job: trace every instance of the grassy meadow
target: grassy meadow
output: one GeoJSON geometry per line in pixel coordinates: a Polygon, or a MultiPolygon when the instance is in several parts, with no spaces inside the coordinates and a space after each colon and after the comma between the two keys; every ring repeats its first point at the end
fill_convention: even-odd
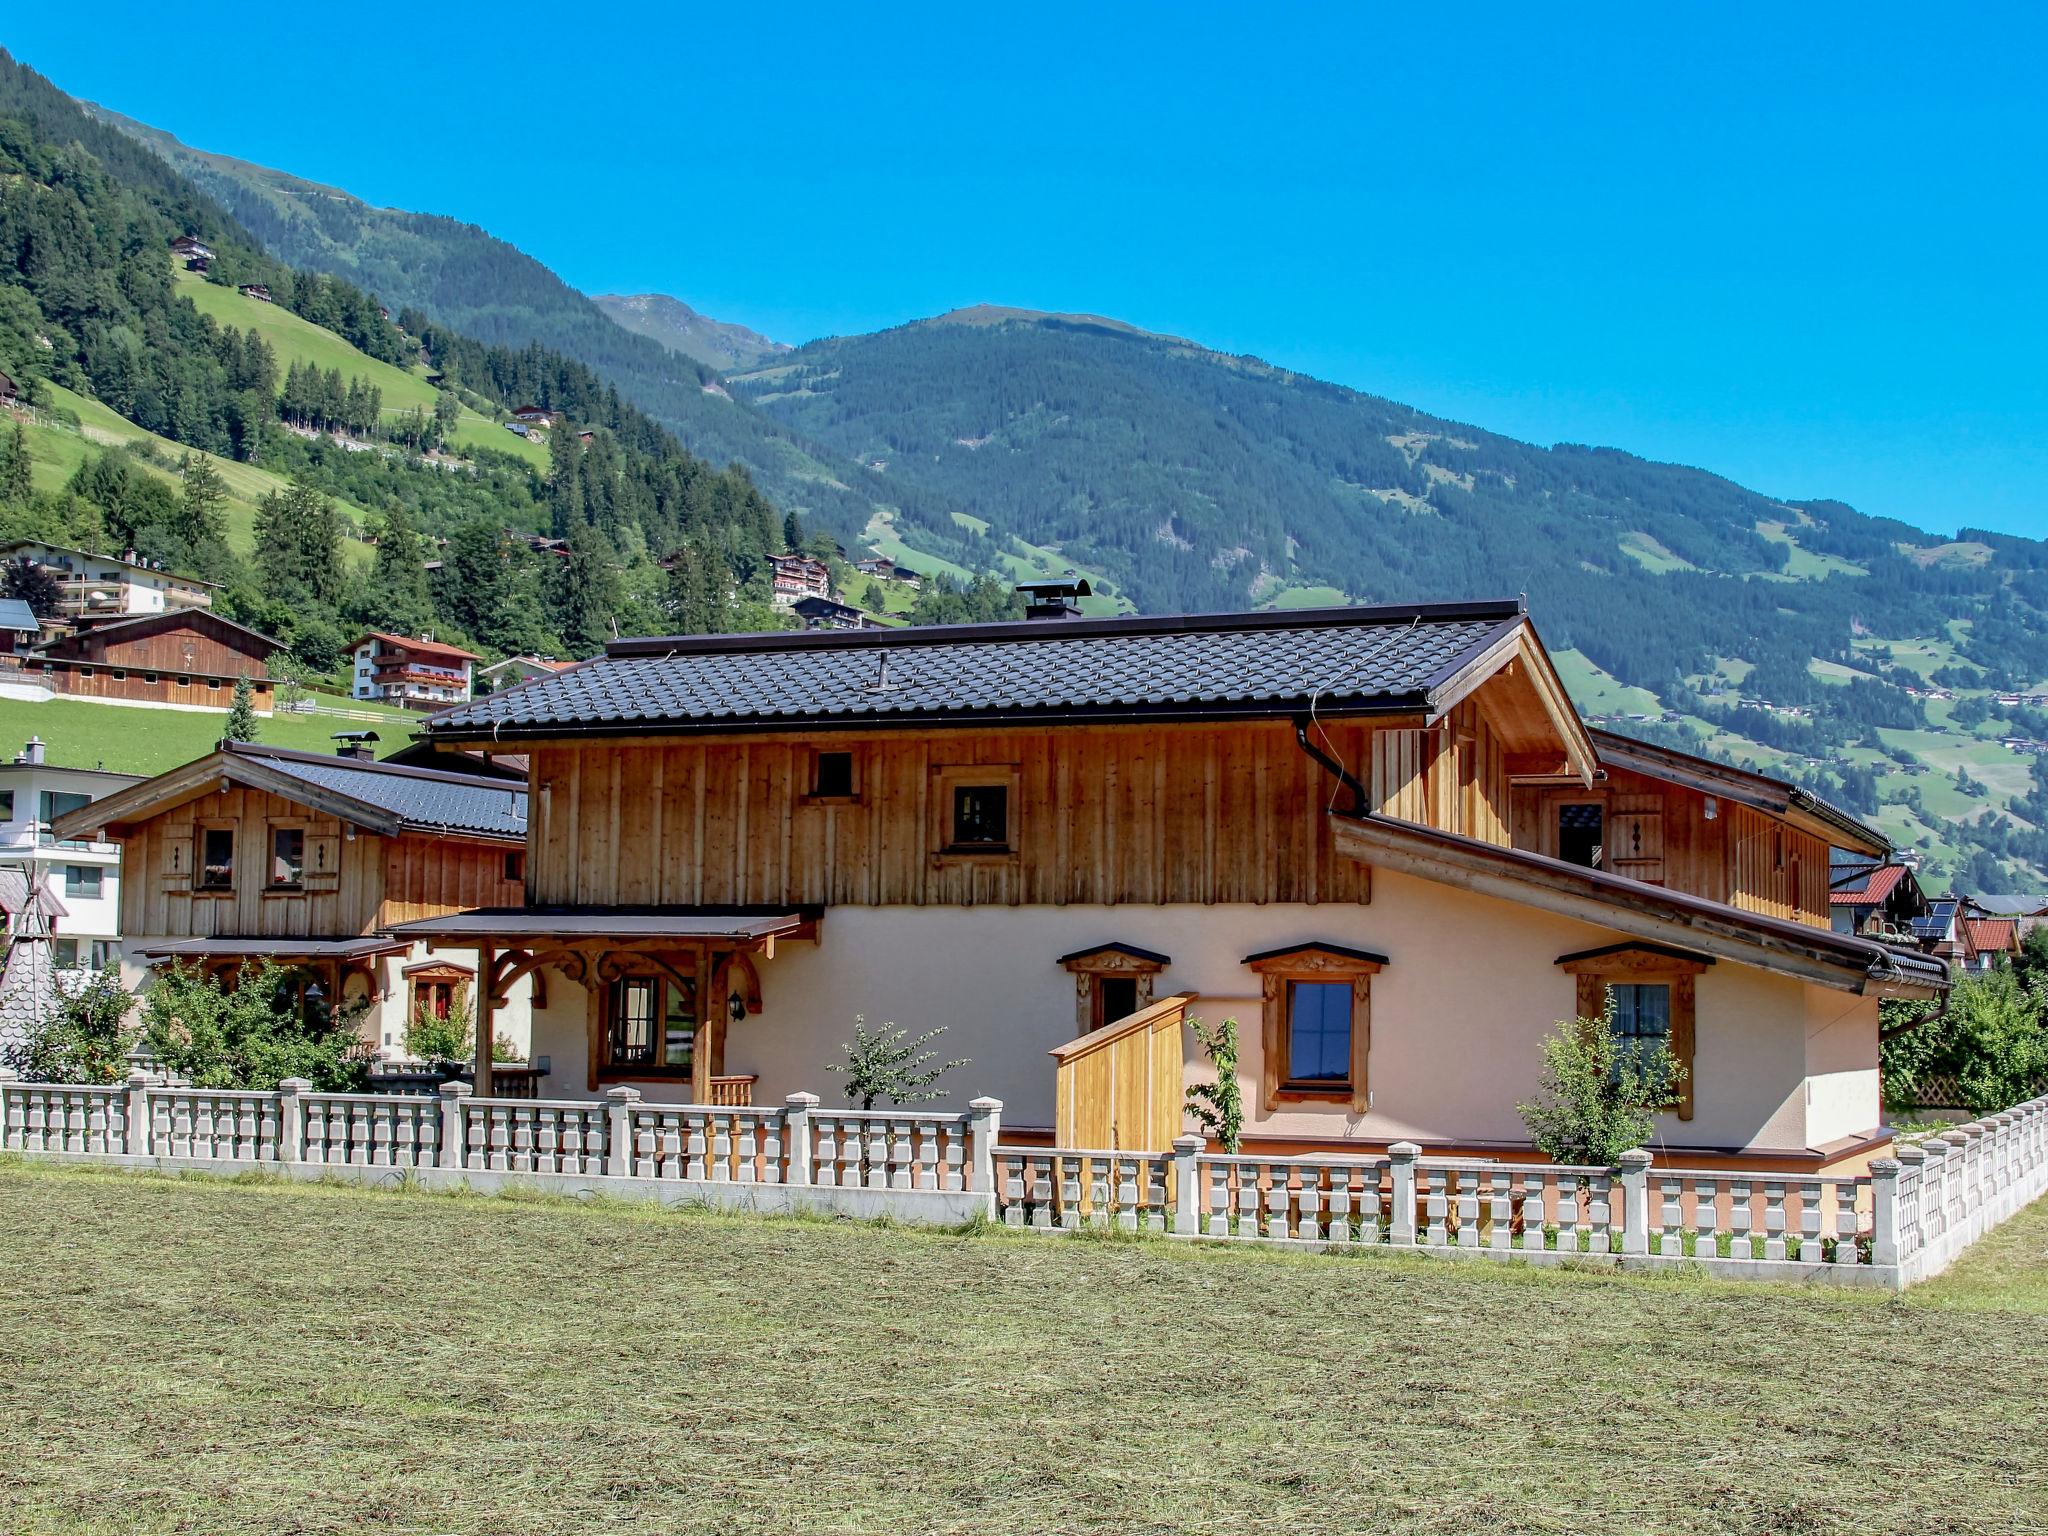
{"type": "Polygon", "coordinates": [[[943,1233],[554,1202],[56,1170],[0,1162],[0,1529],[18,1533],[792,1531],[1231,1533],[1392,1532],[2010,1533],[2048,1530],[2048,1202],[2007,1224],[1947,1276],[1900,1298],[1667,1277],[1645,1278],[1408,1259],[1343,1259],[1132,1240],[943,1233]]]}
{"type": "MultiPolygon", "coordinates": [[[[33,734],[44,739],[50,764],[142,774],[160,773],[213,751],[226,721],[224,712],[172,711],[60,698],[42,702],[0,698],[0,760],[9,760],[33,734]]],[[[382,737],[377,749],[382,756],[406,746],[421,716],[352,700],[321,698],[322,703],[387,715],[391,725],[317,715],[277,714],[260,722],[260,743],[315,752],[333,752],[335,731],[377,729],[382,737]]]]}

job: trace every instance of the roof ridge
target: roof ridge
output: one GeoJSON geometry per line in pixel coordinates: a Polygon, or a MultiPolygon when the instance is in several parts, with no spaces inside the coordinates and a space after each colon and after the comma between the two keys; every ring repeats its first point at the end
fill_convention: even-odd
{"type": "Polygon", "coordinates": [[[262,758],[342,768],[346,770],[420,779],[526,795],[526,785],[520,781],[486,775],[474,775],[372,759],[368,760],[259,743],[224,742],[220,748],[232,756],[262,758]]]}
{"type": "Polygon", "coordinates": [[[1514,619],[1526,614],[1522,598],[1509,599],[1241,611],[1212,614],[1181,614],[1000,621],[991,623],[835,631],[778,631],[750,634],[652,636],[613,641],[607,644],[604,659],[636,659],[671,655],[855,649],[925,645],[965,645],[1020,640],[1043,641],[1162,634],[1234,633],[1263,630],[1306,630],[1374,627],[1407,623],[1514,619]]]}

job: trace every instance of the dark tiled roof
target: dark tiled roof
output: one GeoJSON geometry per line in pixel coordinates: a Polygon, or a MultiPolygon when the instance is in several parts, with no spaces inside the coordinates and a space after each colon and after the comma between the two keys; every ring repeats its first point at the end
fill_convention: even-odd
{"type": "Polygon", "coordinates": [[[1414,709],[1524,620],[1519,602],[1496,602],[1164,618],[1048,620],[941,628],[656,639],[613,643],[603,658],[436,714],[424,724],[431,736],[464,738],[546,733],[553,729],[672,730],[841,721],[868,723],[915,719],[959,721],[1290,714],[1315,706],[1331,712],[1414,709]]]}
{"type": "Polygon", "coordinates": [[[524,838],[526,830],[527,795],[523,787],[503,779],[492,779],[275,749],[239,747],[229,749],[233,755],[257,761],[274,772],[351,799],[395,818],[409,828],[524,838]]]}

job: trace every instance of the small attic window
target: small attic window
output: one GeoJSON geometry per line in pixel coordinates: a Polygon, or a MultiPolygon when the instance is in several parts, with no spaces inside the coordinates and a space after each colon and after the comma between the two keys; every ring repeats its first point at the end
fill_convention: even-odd
{"type": "Polygon", "coordinates": [[[854,792],[853,763],[852,753],[844,751],[822,751],[817,754],[816,767],[812,793],[822,797],[850,797],[854,792]]]}

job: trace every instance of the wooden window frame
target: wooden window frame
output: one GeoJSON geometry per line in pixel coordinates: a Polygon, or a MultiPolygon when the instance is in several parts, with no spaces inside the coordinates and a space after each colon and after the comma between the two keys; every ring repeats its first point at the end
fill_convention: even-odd
{"type": "Polygon", "coordinates": [[[191,888],[194,895],[215,898],[232,897],[236,891],[243,857],[239,825],[231,821],[202,821],[195,824],[193,831],[193,867],[191,873],[191,888]],[[208,837],[214,833],[226,833],[230,839],[229,876],[225,884],[215,884],[208,880],[206,857],[208,837]]]}
{"type": "Polygon", "coordinates": [[[269,896],[297,896],[306,893],[312,838],[308,824],[302,819],[279,819],[265,822],[265,862],[262,875],[264,895],[269,896]],[[296,831],[300,834],[299,878],[293,882],[280,882],[275,879],[278,833],[296,831]]]}
{"type": "Polygon", "coordinates": [[[663,1080],[692,1082],[696,1075],[697,1058],[710,1047],[704,1003],[706,991],[701,975],[691,980],[696,1021],[692,1037],[691,1063],[685,1067],[672,1066],[659,1058],[665,1054],[665,1027],[668,993],[680,985],[678,976],[660,966],[626,967],[614,979],[596,981],[598,1018],[597,1043],[602,1058],[596,1063],[598,1078],[612,1081],[663,1080]],[[651,1048],[657,1059],[646,1063],[620,1062],[613,1055],[614,1026],[618,1020],[619,1001],[626,985],[645,982],[654,986],[651,1048]]]}
{"type": "Polygon", "coordinates": [[[1682,1122],[1693,1119],[1696,1086],[1697,980],[1714,962],[1710,959],[1646,944],[1621,944],[1559,958],[1558,967],[1575,978],[1575,1016],[1592,1021],[1603,1017],[1607,1001],[1606,990],[1612,984],[1668,985],[1670,989],[1670,1048],[1684,1074],[1669,1108],[1682,1122]]]}
{"type": "Polygon", "coordinates": [[[1105,1018],[1101,982],[1106,978],[1132,979],[1136,985],[1136,1011],[1141,1011],[1154,1002],[1158,977],[1170,962],[1170,957],[1118,944],[1108,944],[1061,958],[1060,965],[1075,977],[1077,1035],[1086,1035],[1116,1020],[1105,1018]]]}
{"type": "Polygon", "coordinates": [[[930,838],[934,861],[963,861],[970,860],[1015,861],[1020,857],[1022,820],[1021,775],[1016,764],[934,766],[930,775],[930,838]],[[997,787],[1006,790],[1005,842],[1001,844],[956,844],[951,841],[955,795],[959,789],[997,787]]]}
{"type": "Polygon", "coordinates": [[[805,791],[798,799],[803,806],[855,806],[863,804],[864,754],[856,744],[809,745],[805,750],[803,764],[805,791]],[[845,793],[823,793],[818,790],[820,766],[820,759],[829,755],[844,756],[849,759],[849,791],[845,793]]]}
{"type": "Polygon", "coordinates": [[[1371,1038],[1370,979],[1386,966],[1387,958],[1333,944],[1311,943],[1247,957],[1245,964],[1262,979],[1263,996],[1261,1094],[1264,1111],[1271,1114],[1281,1104],[1327,1102],[1346,1104],[1355,1112],[1364,1113],[1370,1106],[1369,1062],[1371,1038]],[[1291,1083],[1282,1073],[1287,1057],[1291,981],[1339,983],[1349,980],[1352,995],[1350,1076],[1347,1082],[1291,1083]]]}

